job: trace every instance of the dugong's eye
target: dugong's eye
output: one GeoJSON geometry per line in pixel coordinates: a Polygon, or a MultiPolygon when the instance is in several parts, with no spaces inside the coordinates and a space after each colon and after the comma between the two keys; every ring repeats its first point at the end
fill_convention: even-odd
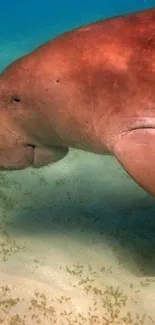
{"type": "Polygon", "coordinates": [[[17,103],[21,101],[21,99],[19,97],[15,96],[12,97],[12,102],[15,103],[17,103]]]}

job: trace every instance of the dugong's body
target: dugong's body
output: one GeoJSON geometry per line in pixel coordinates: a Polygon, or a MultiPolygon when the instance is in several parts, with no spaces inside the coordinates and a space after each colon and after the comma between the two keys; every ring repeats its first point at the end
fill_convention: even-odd
{"type": "Polygon", "coordinates": [[[138,183],[150,193],[155,194],[155,8],[149,10],[97,22],[64,34],[38,48],[31,53],[19,59],[10,65],[0,76],[0,169],[21,169],[30,166],[39,167],[58,160],[66,155],[69,147],[78,148],[99,154],[114,154],[126,170],[138,183]]]}

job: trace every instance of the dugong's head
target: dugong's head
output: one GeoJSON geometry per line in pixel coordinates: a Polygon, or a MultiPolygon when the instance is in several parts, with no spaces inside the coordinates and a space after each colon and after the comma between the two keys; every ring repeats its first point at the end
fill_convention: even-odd
{"type": "Polygon", "coordinates": [[[57,135],[50,129],[53,135],[52,142],[50,137],[47,141],[49,129],[47,121],[49,117],[44,114],[41,117],[39,106],[35,110],[35,101],[31,100],[31,86],[33,90],[33,81],[30,80],[30,71],[28,67],[23,69],[21,60],[19,60],[8,67],[0,76],[0,171],[11,170],[18,170],[30,167],[39,168],[53,163],[65,157],[68,152],[68,147],[60,145],[60,141],[57,141],[57,135]],[[44,139],[43,128],[47,130],[46,139],[46,143],[37,141],[40,133],[44,139]]]}

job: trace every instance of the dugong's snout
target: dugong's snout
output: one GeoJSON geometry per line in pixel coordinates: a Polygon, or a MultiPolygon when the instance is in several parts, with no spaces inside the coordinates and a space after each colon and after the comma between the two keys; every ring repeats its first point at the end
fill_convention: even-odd
{"type": "Polygon", "coordinates": [[[6,148],[5,146],[3,149],[1,145],[0,150],[0,169],[1,171],[10,170],[17,170],[25,168],[31,165],[33,161],[33,147],[29,146],[21,146],[16,145],[16,146],[6,148]]]}
{"type": "Polygon", "coordinates": [[[114,152],[117,158],[126,171],[131,175],[138,184],[148,192],[155,196],[155,128],[140,128],[132,130],[123,135],[119,141],[115,144],[114,152]]]}
{"type": "Polygon", "coordinates": [[[58,161],[66,156],[68,152],[68,148],[51,147],[53,148],[51,150],[32,145],[17,145],[7,148],[0,148],[0,169],[1,171],[10,170],[17,170],[24,169],[29,167],[38,168],[48,165],[49,165],[58,161]]]}
{"type": "Polygon", "coordinates": [[[37,146],[33,146],[33,160],[31,164],[33,168],[39,168],[47,165],[52,164],[64,158],[68,153],[69,149],[66,147],[55,147],[53,146],[52,148],[48,149],[37,146]]]}

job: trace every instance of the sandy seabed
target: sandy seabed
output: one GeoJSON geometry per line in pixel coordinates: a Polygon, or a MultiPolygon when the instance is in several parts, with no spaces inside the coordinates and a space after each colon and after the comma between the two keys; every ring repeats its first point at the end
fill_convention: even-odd
{"type": "Polygon", "coordinates": [[[38,324],[49,325],[88,325],[93,324],[110,325],[142,325],[150,325],[155,324],[155,201],[135,184],[112,157],[102,157],[72,150],[66,159],[54,165],[43,169],[4,173],[0,173],[0,264],[0,324],[7,325],[34,325],[38,324]]]}

